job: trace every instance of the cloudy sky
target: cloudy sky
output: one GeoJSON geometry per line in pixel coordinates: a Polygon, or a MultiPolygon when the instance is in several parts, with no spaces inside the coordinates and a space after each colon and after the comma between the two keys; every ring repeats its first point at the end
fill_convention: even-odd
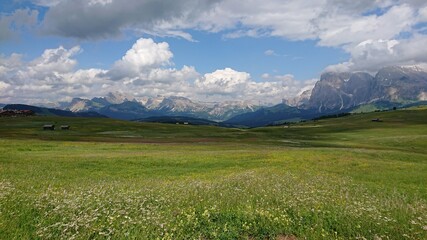
{"type": "Polygon", "coordinates": [[[44,103],[70,100],[74,97],[88,98],[105,95],[109,92],[118,91],[131,94],[137,97],[163,95],[183,96],[202,101],[249,100],[277,103],[283,98],[290,98],[312,87],[323,71],[367,71],[372,73],[385,66],[396,65],[427,65],[427,1],[423,0],[265,0],[261,1],[249,0],[1,0],[0,5],[0,103],[44,103]]]}

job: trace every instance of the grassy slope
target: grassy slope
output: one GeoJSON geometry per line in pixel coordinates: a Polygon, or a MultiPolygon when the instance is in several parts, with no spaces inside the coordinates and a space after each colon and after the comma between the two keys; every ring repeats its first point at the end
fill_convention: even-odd
{"type": "Polygon", "coordinates": [[[200,126],[169,125],[127,122],[106,119],[60,118],[41,117],[27,118],[0,118],[0,238],[109,238],[209,238],[271,238],[289,236],[312,239],[343,239],[363,237],[370,239],[377,237],[395,239],[423,239],[427,237],[427,125],[427,109],[418,108],[409,110],[364,114],[293,125],[289,128],[275,127],[252,129],[230,129],[200,126]],[[72,131],[42,131],[41,126],[47,123],[70,124],[72,131]],[[383,122],[370,122],[371,118],[382,118],[383,122]]]}

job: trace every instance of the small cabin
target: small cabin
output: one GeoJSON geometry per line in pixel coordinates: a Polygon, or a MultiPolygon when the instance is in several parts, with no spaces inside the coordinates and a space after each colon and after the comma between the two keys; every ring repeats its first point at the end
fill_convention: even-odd
{"type": "Polygon", "coordinates": [[[185,122],[182,124],[186,125],[189,125],[189,122],[185,122]]]}
{"type": "Polygon", "coordinates": [[[61,130],[70,130],[70,126],[68,125],[61,125],[60,129],[61,127],[61,130]]]}
{"type": "Polygon", "coordinates": [[[44,125],[43,128],[43,130],[55,130],[55,125],[44,125]]]}

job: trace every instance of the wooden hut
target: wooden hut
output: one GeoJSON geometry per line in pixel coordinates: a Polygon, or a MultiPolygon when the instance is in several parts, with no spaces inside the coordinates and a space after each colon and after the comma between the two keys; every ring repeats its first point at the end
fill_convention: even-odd
{"type": "Polygon", "coordinates": [[[61,130],[70,130],[70,126],[68,125],[61,125],[60,129],[61,127],[61,130]]]}
{"type": "Polygon", "coordinates": [[[55,125],[50,125],[48,124],[43,126],[43,130],[55,130],[55,125]]]}

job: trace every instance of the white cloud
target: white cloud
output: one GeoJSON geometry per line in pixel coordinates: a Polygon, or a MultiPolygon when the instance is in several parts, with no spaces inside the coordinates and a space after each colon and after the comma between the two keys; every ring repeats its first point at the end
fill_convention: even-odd
{"type": "Polygon", "coordinates": [[[278,103],[284,98],[290,98],[294,97],[304,89],[312,89],[317,80],[301,81],[295,80],[293,75],[271,76],[267,74],[263,74],[264,82],[257,82],[251,78],[250,74],[245,72],[241,72],[228,68],[206,74],[195,82],[195,86],[197,89],[197,98],[200,100],[216,101],[239,100],[247,100],[273,104],[278,103]]]}
{"type": "Polygon", "coordinates": [[[10,84],[0,81],[0,93],[6,90],[6,89],[10,87],[10,84]]]}
{"type": "Polygon", "coordinates": [[[96,76],[105,71],[99,69],[75,70],[77,62],[73,57],[82,50],[78,46],[68,49],[61,47],[54,49],[46,49],[40,57],[28,62],[23,61],[21,55],[17,54],[13,54],[9,57],[0,57],[0,77],[6,80],[4,82],[10,86],[7,92],[2,99],[8,99],[8,101],[16,101],[26,103],[36,103],[46,101],[55,101],[67,96],[86,96],[90,94],[88,90],[96,92],[98,87],[95,85],[105,80],[101,80],[96,76]]]}
{"type": "Polygon", "coordinates": [[[173,56],[172,52],[169,50],[169,46],[167,42],[156,43],[151,39],[146,39],[142,38],[137,41],[127,53],[123,56],[121,60],[117,61],[114,65],[111,74],[121,76],[132,76],[130,77],[138,76],[142,72],[146,71],[147,69],[156,68],[163,66],[170,65],[170,60],[173,56]]]}
{"type": "MultiPolygon", "coordinates": [[[[261,3],[255,0],[246,0],[243,5],[240,0],[166,0],[161,2],[153,0],[93,0],[89,1],[79,0],[54,1],[44,20],[44,29],[51,34],[85,39],[90,38],[101,38],[115,36],[126,30],[131,30],[163,36],[177,36],[192,40],[192,36],[185,31],[192,29],[214,32],[229,30],[225,35],[231,37],[249,36],[253,37],[264,36],[276,36],[292,40],[318,39],[320,44],[326,46],[336,46],[349,43],[357,44],[367,39],[367,34],[372,39],[389,39],[401,31],[406,30],[423,19],[424,13],[423,7],[427,6],[426,1],[408,0],[361,0],[357,1],[349,0],[324,0],[320,1],[302,0],[267,0],[261,3]]],[[[39,4],[46,5],[45,0],[38,0],[39,4]]]]}
{"type": "Polygon", "coordinates": [[[284,2],[280,0],[273,0],[265,1],[261,4],[254,0],[245,1],[243,5],[237,0],[225,0],[206,13],[202,13],[197,21],[194,21],[200,29],[211,31],[221,31],[225,29],[232,30],[225,36],[233,38],[245,36],[255,37],[260,36],[276,36],[292,40],[304,40],[311,39],[318,40],[321,46],[340,46],[344,44],[357,44],[367,39],[367,35],[373,39],[388,39],[403,31],[410,30],[411,26],[417,23],[416,10],[425,3],[414,1],[400,3],[396,1],[379,1],[363,0],[359,1],[341,0],[309,1],[293,0],[284,2]]]}
{"type": "Polygon", "coordinates": [[[173,55],[167,43],[156,43],[151,39],[139,39],[110,70],[104,69],[76,69],[78,62],[74,57],[83,50],[78,46],[68,49],[61,46],[55,49],[46,49],[41,56],[31,61],[23,61],[21,55],[13,54],[8,57],[0,56],[0,79],[5,79],[0,82],[1,101],[36,104],[41,103],[56,102],[60,100],[69,100],[74,97],[86,97],[105,96],[108,92],[119,91],[128,93],[136,97],[163,95],[168,96],[183,96],[196,100],[207,101],[247,100],[277,103],[283,98],[293,97],[304,88],[314,83],[295,80],[292,75],[276,76],[264,75],[263,82],[257,82],[247,73],[227,68],[200,75],[193,66],[184,66],[180,69],[169,67],[174,64],[171,60],[173,55]],[[121,74],[116,74],[119,68],[121,74]]]}
{"type": "Polygon", "coordinates": [[[330,66],[326,68],[326,71],[366,71],[375,72],[382,67],[396,65],[426,65],[427,61],[427,36],[425,35],[415,35],[413,38],[400,40],[368,40],[361,43],[355,47],[349,50],[351,57],[349,61],[335,65],[330,66]]]}
{"type": "Polygon", "coordinates": [[[371,15],[367,16],[359,16],[355,17],[349,16],[332,16],[320,19],[319,26],[320,30],[319,35],[319,44],[323,46],[339,46],[347,44],[354,45],[369,39],[379,40],[380,39],[391,39],[402,32],[411,30],[411,26],[414,25],[415,21],[414,15],[415,13],[414,9],[407,5],[394,6],[382,16],[371,15]]]}
{"type": "MultiPolygon", "coordinates": [[[[330,67],[326,70],[352,71],[375,71],[384,66],[391,65],[427,65],[427,36],[421,32],[426,31],[426,27],[414,28],[427,20],[427,2],[423,0],[324,0],[320,1],[298,0],[269,0],[263,1],[247,0],[244,4],[238,0],[167,0],[163,1],[151,0],[93,0],[89,1],[79,0],[33,0],[37,4],[49,8],[44,18],[42,27],[45,33],[81,39],[95,39],[119,36],[129,30],[137,34],[147,33],[162,36],[175,36],[194,41],[188,30],[198,30],[223,33],[225,37],[265,37],[274,36],[296,41],[310,39],[316,41],[319,46],[338,47],[349,53],[351,59],[330,67]],[[408,33],[406,38],[399,37],[403,33],[408,33]]],[[[291,76],[273,76],[266,74],[262,76],[262,82],[255,81],[248,73],[226,68],[202,75],[193,67],[173,68],[173,54],[166,42],[157,43],[150,39],[140,38],[111,69],[84,69],[76,70],[78,63],[75,56],[82,50],[78,47],[67,49],[62,47],[46,50],[40,57],[25,63],[20,55],[14,54],[8,57],[0,57],[0,74],[3,92],[7,91],[8,96],[35,98],[42,94],[48,100],[58,99],[60,95],[70,96],[89,96],[95,93],[101,95],[112,89],[133,92],[139,96],[145,95],[168,94],[217,100],[222,99],[267,99],[272,102],[282,98],[291,97],[303,90],[311,88],[314,83],[297,81],[291,76]]],[[[22,9],[13,13],[0,15],[0,40],[10,39],[20,29],[37,24],[38,11],[34,10],[22,9]]],[[[275,51],[270,49],[263,53],[269,56],[276,56],[275,51]]]]}
{"type": "Polygon", "coordinates": [[[14,53],[9,57],[5,57],[1,55],[0,56],[0,68],[8,69],[9,68],[18,66],[22,64],[22,56],[23,55],[14,53]]]}
{"type": "Polygon", "coordinates": [[[151,39],[140,38],[125,55],[113,65],[112,69],[105,74],[99,75],[123,84],[128,88],[130,92],[136,92],[137,96],[144,94],[153,95],[153,93],[164,95],[174,94],[179,95],[185,94],[183,88],[188,88],[189,83],[197,79],[199,75],[194,67],[183,66],[182,69],[170,68],[173,64],[171,60],[174,54],[170,51],[168,43],[164,42],[156,43],[151,39]]]}
{"type": "Polygon", "coordinates": [[[52,73],[56,72],[61,73],[66,73],[72,71],[77,64],[77,61],[74,59],[72,57],[79,53],[82,49],[78,46],[74,47],[70,49],[66,49],[62,46],[58,47],[60,48],[54,49],[48,49],[44,51],[42,55],[38,58],[29,63],[29,68],[33,71],[40,73],[52,73]]]}
{"type": "MultiPolygon", "coordinates": [[[[370,66],[370,58],[366,64],[356,61],[357,57],[353,56],[355,52],[360,51],[360,44],[369,40],[374,42],[387,41],[401,41],[400,34],[405,34],[415,41],[414,36],[421,33],[426,33],[427,27],[418,27],[427,21],[427,2],[423,0],[323,0],[319,1],[303,0],[266,0],[261,3],[256,0],[246,0],[243,5],[241,0],[166,0],[162,1],[152,0],[93,0],[89,1],[81,0],[58,0],[54,1],[34,0],[37,4],[50,7],[43,20],[43,29],[45,33],[82,39],[91,39],[108,38],[121,35],[130,30],[135,34],[150,34],[160,36],[171,36],[183,38],[192,41],[197,41],[189,32],[193,30],[197,30],[222,33],[225,38],[237,38],[245,36],[254,37],[278,37],[293,41],[308,40],[315,40],[319,46],[336,47],[341,48],[351,54],[352,60],[341,63],[341,67],[346,67],[350,64],[356,69],[361,69],[365,65],[370,66]]],[[[144,55],[134,49],[116,64],[122,63],[129,68],[133,68],[134,73],[138,72],[140,67],[152,67],[150,63],[138,57],[144,55]]],[[[167,55],[167,48],[165,58],[145,58],[151,60],[156,59],[160,61],[152,64],[164,63],[172,57],[167,55]]],[[[275,57],[275,51],[267,50],[264,54],[275,57]]],[[[9,26],[0,20],[0,29],[9,26]]],[[[130,69],[126,69],[125,73],[129,73],[130,69]]],[[[374,66],[376,60],[372,59],[374,66]]]]}
{"type": "Polygon", "coordinates": [[[195,69],[194,67],[184,66],[181,70],[173,69],[174,68],[165,69],[159,68],[151,69],[151,71],[147,74],[145,79],[150,81],[157,82],[166,83],[164,84],[171,83],[169,84],[184,82],[191,81],[197,78],[199,75],[195,69]]]}
{"type": "Polygon", "coordinates": [[[264,53],[264,55],[269,56],[278,56],[278,55],[274,50],[269,49],[268,51],[267,49],[264,53]]]}
{"type": "Polygon", "coordinates": [[[245,72],[239,72],[234,70],[230,68],[227,68],[222,70],[218,70],[212,73],[205,74],[203,78],[196,80],[195,86],[198,87],[203,94],[212,95],[228,95],[232,94],[234,95],[244,93],[246,89],[246,87],[250,80],[250,75],[245,72]]]}
{"type": "Polygon", "coordinates": [[[84,97],[105,96],[108,92],[118,90],[131,93],[136,96],[154,96],[158,94],[188,96],[193,92],[193,83],[199,76],[194,67],[185,66],[181,69],[167,68],[173,64],[170,60],[173,55],[170,51],[167,43],[155,43],[150,39],[140,39],[134,45],[117,63],[119,65],[123,64],[128,66],[122,68],[122,77],[118,78],[113,82],[110,78],[111,71],[116,70],[116,64],[112,70],[96,69],[75,69],[78,64],[75,56],[82,51],[79,46],[68,49],[61,46],[55,49],[46,49],[41,56],[31,61],[25,62],[20,54],[13,54],[9,56],[0,56],[1,101],[27,103],[33,104],[38,103],[55,102],[61,99],[69,100],[74,97],[84,97]]]}
{"type": "Polygon", "coordinates": [[[83,83],[86,85],[90,85],[103,83],[106,81],[102,78],[98,76],[106,73],[106,70],[98,69],[86,69],[84,70],[80,69],[74,72],[70,72],[65,75],[64,76],[64,83],[67,85],[78,85],[83,83]]]}

